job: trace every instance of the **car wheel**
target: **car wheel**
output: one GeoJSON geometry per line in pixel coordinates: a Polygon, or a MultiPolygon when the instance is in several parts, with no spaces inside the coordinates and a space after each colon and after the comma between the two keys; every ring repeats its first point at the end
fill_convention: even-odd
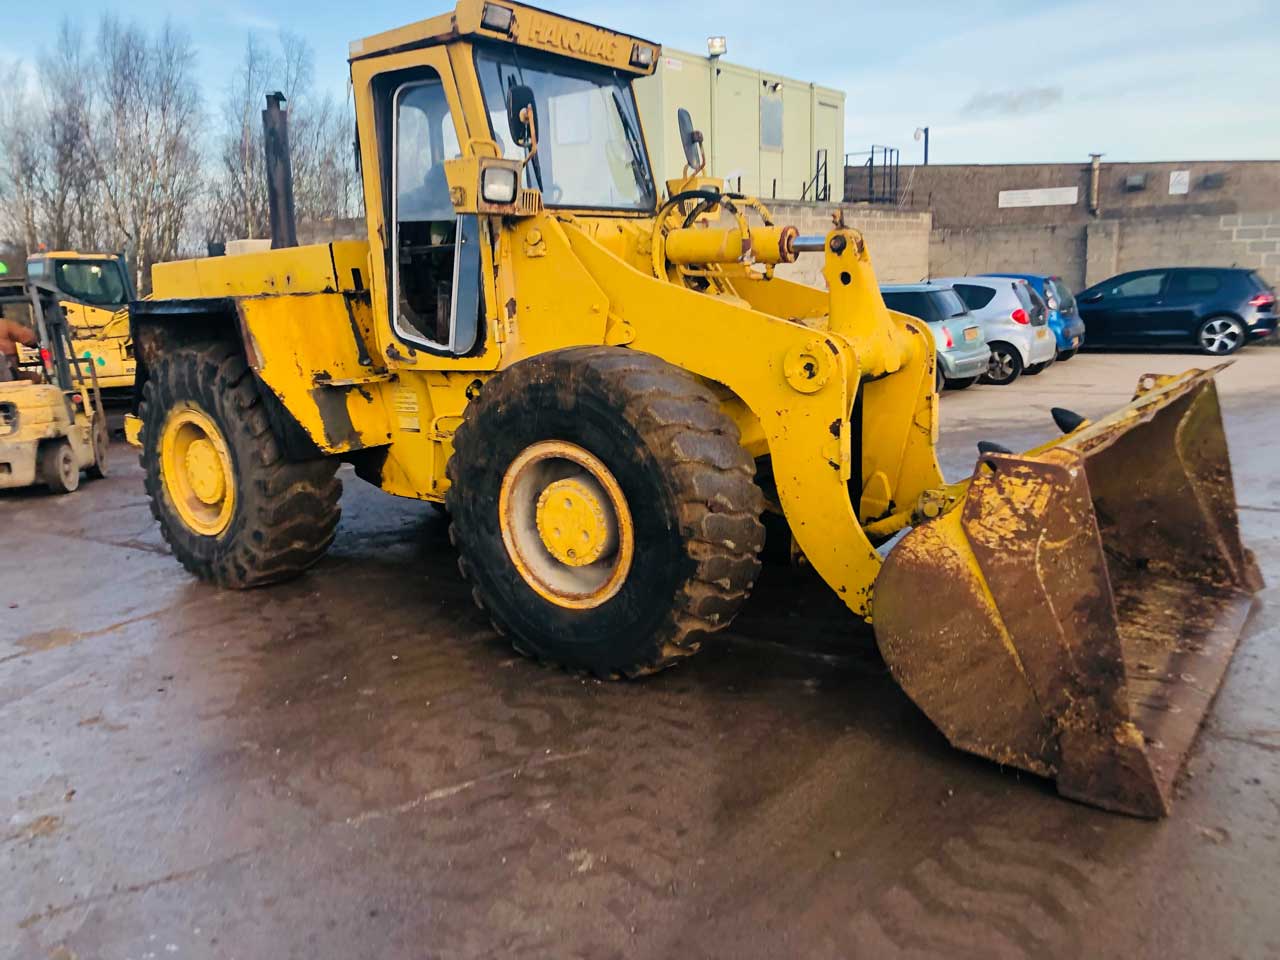
{"type": "Polygon", "coordinates": [[[940,394],[949,383],[944,377],[940,365],[935,365],[935,393],[940,394]]]}
{"type": "Polygon", "coordinates": [[[980,378],[983,383],[998,385],[1007,385],[1012,383],[1023,373],[1023,365],[1021,357],[1016,348],[1006,343],[990,343],[991,355],[987,373],[980,378]]]}
{"type": "Polygon", "coordinates": [[[1198,336],[1198,341],[1201,348],[1207,354],[1223,356],[1233,353],[1243,345],[1246,337],[1243,325],[1233,317],[1218,316],[1210,318],[1202,324],[1198,336]]]}
{"type": "Polygon", "coordinates": [[[966,377],[968,378],[949,379],[945,380],[945,385],[948,389],[957,390],[963,390],[968,388],[978,381],[979,377],[966,377]]]}
{"type": "Polygon", "coordinates": [[[1057,360],[1061,362],[1065,362],[1073,358],[1078,353],[1078,348],[1072,348],[1072,349],[1061,351],[1057,354],[1057,360]]]}
{"type": "Polygon", "coordinates": [[[1046,361],[1039,363],[1030,365],[1025,368],[1023,372],[1025,376],[1034,376],[1039,374],[1049,367],[1050,361],[1046,361]]]}

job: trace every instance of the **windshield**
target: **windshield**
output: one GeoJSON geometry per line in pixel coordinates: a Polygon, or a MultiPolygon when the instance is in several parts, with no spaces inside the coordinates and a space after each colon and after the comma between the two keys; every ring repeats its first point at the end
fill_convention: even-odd
{"type": "Polygon", "coordinates": [[[55,283],[60,291],[71,298],[94,306],[113,307],[122,306],[128,301],[128,293],[118,260],[58,260],[55,267],[55,283]]]}
{"type": "Polygon", "coordinates": [[[510,136],[506,107],[506,91],[515,84],[529,87],[534,93],[537,152],[525,169],[525,186],[541,188],[546,205],[648,211],[654,209],[655,195],[647,157],[641,141],[638,115],[628,78],[610,69],[508,46],[477,50],[476,65],[494,138],[507,158],[522,159],[525,151],[510,136]]]}

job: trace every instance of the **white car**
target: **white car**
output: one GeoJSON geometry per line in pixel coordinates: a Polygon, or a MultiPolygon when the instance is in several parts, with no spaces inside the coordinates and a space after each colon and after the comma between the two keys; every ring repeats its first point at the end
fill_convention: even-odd
{"type": "Polygon", "coordinates": [[[950,284],[983,326],[991,353],[990,367],[982,382],[1003,385],[1011,383],[1024,373],[1034,375],[1044,370],[1056,358],[1056,340],[1047,322],[1048,312],[1044,303],[1025,280],[1000,277],[936,277],[932,282],[950,284]]]}

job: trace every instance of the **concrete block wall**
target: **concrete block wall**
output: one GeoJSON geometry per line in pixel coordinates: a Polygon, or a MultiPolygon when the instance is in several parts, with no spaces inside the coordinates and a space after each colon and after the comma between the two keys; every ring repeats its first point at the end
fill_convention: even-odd
{"type": "Polygon", "coordinates": [[[1062,276],[1067,283],[1079,289],[1084,278],[1085,230],[1078,224],[1055,226],[1028,226],[961,228],[940,228],[932,231],[929,246],[930,276],[967,275],[1001,271],[1050,273],[1062,276]]]}
{"type": "Polygon", "coordinates": [[[1103,218],[1080,224],[983,226],[966,228],[946,227],[933,229],[929,245],[929,267],[932,277],[1000,271],[1057,273],[1078,290],[1121,272],[1167,266],[1234,266],[1254,269],[1273,286],[1280,287],[1280,211],[1242,214],[1113,219],[1103,218]]]}
{"type": "MultiPolygon", "coordinates": [[[[767,201],[774,223],[795,225],[801,234],[824,234],[831,229],[834,211],[842,210],[846,224],[861,231],[866,239],[877,277],[882,282],[916,282],[929,275],[931,214],[927,212],[905,212],[866,205],[846,205],[767,201]]],[[[784,278],[825,288],[825,281],[821,274],[823,259],[821,253],[802,254],[797,263],[779,266],[776,273],[784,278]]]]}
{"type": "MultiPolygon", "coordinates": [[[[1271,286],[1280,286],[1280,211],[1268,212],[1124,221],[1118,225],[1116,248],[1116,272],[1172,265],[1235,266],[1255,269],[1271,286]]],[[[1090,279],[1105,279],[1105,274],[1090,279]]]]}

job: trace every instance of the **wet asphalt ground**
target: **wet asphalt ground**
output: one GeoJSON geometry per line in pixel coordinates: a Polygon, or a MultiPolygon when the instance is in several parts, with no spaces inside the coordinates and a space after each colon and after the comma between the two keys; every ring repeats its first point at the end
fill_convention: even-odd
{"type": "MultiPolygon", "coordinates": [[[[1110,815],[1057,798],[1050,783],[953,751],[892,682],[872,646],[821,582],[807,572],[769,566],[739,621],[688,663],[642,682],[601,684],[540,667],[516,656],[472,606],[436,509],[387,497],[345,472],[344,517],[332,553],[308,577],[252,593],[226,593],[191,580],[167,553],[147,508],[133,450],[114,446],[111,477],[62,499],[37,492],[0,494],[0,958],[703,957],[1273,957],[1280,954],[1280,455],[1280,350],[1249,349],[1220,380],[1245,535],[1268,581],[1188,767],[1173,816],[1156,824],[1110,815]]],[[[942,462],[950,479],[970,470],[979,438],[1019,448],[1053,435],[1048,408],[1060,404],[1094,416],[1126,401],[1139,374],[1204,365],[1195,355],[1084,355],[1005,389],[982,387],[943,396],[942,462]]]]}

